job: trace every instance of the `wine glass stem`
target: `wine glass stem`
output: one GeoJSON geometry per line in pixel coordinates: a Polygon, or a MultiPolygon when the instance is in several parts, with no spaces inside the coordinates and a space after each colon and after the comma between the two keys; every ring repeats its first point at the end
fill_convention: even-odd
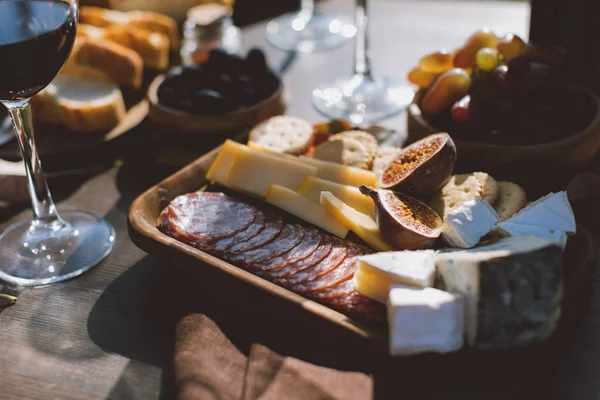
{"type": "Polygon", "coordinates": [[[314,0],[301,0],[301,8],[300,13],[309,18],[313,16],[314,16],[314,0]]]}
{"type": "Polygon", "coordinates": [[[48,187],[42,168],[37,149],[35,145],[30,105],[28,100],[14,102],[5,102],[12,120],[26,170],[26,174],[28,182],[28,188],[32,203],[33,213],[33,226],[41,226],[50,227],[54,229],[60,228],[64,224],[57,212],[48,187]]]}
{"type": "Polygon", "coordinates": [[[369,51],[368,40],[368,25],[367,4],[367,0],[356,0],[356,8],[355,21],[357,32],[355,39],[354,68],[355,75],[361,75],[367,78],[371,78],[371,72],[370,61],[368,51],[369,51]]]}

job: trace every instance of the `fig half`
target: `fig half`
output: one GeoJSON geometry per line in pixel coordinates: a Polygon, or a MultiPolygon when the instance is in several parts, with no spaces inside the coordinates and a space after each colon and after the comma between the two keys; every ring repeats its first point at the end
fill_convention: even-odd
{"type": "Polygon", "coordinates": [[[395,248],[412,250],[430,248],[442,232],[443,221],[436,212],[423,202],[404,194],[384,189],[376,189],[363,185],[360,188],[361,193],[371,197],[375,204],[376,210],[376,220],[384,239],[395,248]]]}
{"type": "Polygon", "coordinates": [[[406,147],[401,152],[384,170],[380,176],[379,187],[404,193],[419,198],[427,197],[438,191],[450,178],[454,169],[457,156],[456,147],[450,136],[446,133],[439,133],[428,136],[406,147]]]}

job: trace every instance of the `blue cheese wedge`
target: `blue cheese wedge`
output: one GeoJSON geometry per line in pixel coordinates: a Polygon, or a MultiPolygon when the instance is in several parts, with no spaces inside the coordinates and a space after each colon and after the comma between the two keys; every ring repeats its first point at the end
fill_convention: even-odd
{"type": "Polygon", "coordinates": [[[481,198],[466,202],[451,212],[445,217],[442,238],[448,245],[460,248],[471,248],[478,244],[481,238],[494,229],[496,224],[500,219],[496,212],[490,204],[481,198]]]}
{"type": "Polygon", "coordinates": [[[555,242],[533,236],[504,238],[492,244],[471,249],[439,254],[436,258],[436,264],[438,279],[436,286],[450,292],[464,295],[466,300],[466,334],[467,342],[471,347],[481,349],[504,349],[529,345],[546,339],[555,329],[559,320],[563,289],[562,269],[562,252],[555,242]]]}
{"type": "Polygon", "coordinates": [[[411,251],[382,252],[359,257],[357,261],[358,268],[354,276],[357,292],[383,303],[387,302],[390,284],[399,284],[418,287],[426,287],[433,286],[435,277],[435,251],[431,250],[411,251]]]}
{"type": "Polygon", "coordinates": [[[446,353],[460,350],[463,345],[464,317],[464,305],[462,296],[445,292],[434,288],[416,288],[397,285],[393,285],[390,290],[388,305],[389,339],[390,354],[394,356],[433,352],[438,353],[446,353]]]}
{"type": "Polygon", "coordinates": [[[566,243],[567,236],[576,233],[576,224],[573,211],[567,197],[567,192],[562,192],[549,194],[532,203],[528,206],[507,220],[496,224],[500,232],[506,235],[517,236],[524,236],[531,235],[558,242],[563,248],[566,243]]]}

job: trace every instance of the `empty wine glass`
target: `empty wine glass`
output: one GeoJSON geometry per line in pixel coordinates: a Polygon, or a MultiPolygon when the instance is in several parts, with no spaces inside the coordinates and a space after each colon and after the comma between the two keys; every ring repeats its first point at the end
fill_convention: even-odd
{"type": "Polygon", "coordinates": [[[301,0],[301,10],[297,13],[286,14],[269,22],[266,28],[265,33],[267,40],[274,46],[284,50],[306,53],[330,49],[339,46],[356,34],[356,28],[350,19],[343,15],[335,14],[316,14],[314,0],[301,0]]]}
{"type": "Polygon", "coordinates": [[[0,0],[0,87],[0,100],[7,108],[11,117],[25,166],[34,219],[17,222],[7,227],[0,236],[0,280],[11,285],[26,286],[42,286],[74,277],[96,265],[108,255],[114,246],[115,234],[113,228],[102,218],[81,211],[69,211],[58,214],[46,182],[34,140],[32,121],[29,99],[50,84],[63,66],[71,51],[76,35],[77,7],[76,0],[0,0]]]}
{"type": "Polygon", "coordinates": [[[356,0],[356,17],[355,21],[358,32],[355,39],[354,74],[351,78],[323,85],[313,90],[313,103],[316,109],[326,116],[335,119],[346,119],[355,124],[380,120],[396,114],[406,108],[413,98],[414,93],[411,87],[389,77],[378,77],[372,75],[369,55],[368,38],[367,0],[356,0]]]}

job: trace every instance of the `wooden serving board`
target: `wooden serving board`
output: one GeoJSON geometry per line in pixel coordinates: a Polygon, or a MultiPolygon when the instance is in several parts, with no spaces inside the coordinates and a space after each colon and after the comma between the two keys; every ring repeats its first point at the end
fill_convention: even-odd
{"type": "MultiPolygon", "coordinates": [[[[196,275],[198,279],[209,280],[224,292],[234,292],[238,298],[242,297],[261,304],[266,304],[290,315],[299,321],[309,321],[333,329],[338,333],[361,340],[383,355],[387,353],[387,330],[385,325],[372,324],[346,315],[303,297],[218,258],[180,242],[164,234],[157,229],[157,221],[160,213],[176,196],[199,190],[205,190],[208,185],[205,175],[220,149],[218,147],[146,191],[133,202],[129,211],[128,227],[131,239],[139,247],[149,253],[163,259],[171,265],[181,267],[183,271],[196,275]]],[[[566,287],[563,311],[570,314],[570,304],[576,304],[590,282],[598,261],[598,254],[593,237],[579,225],[577,234],[570,239],[565,252],[565,275],[566,287]]],[[[237,136],[237,141],[245,142],[246,135],[237,136]]]]}

